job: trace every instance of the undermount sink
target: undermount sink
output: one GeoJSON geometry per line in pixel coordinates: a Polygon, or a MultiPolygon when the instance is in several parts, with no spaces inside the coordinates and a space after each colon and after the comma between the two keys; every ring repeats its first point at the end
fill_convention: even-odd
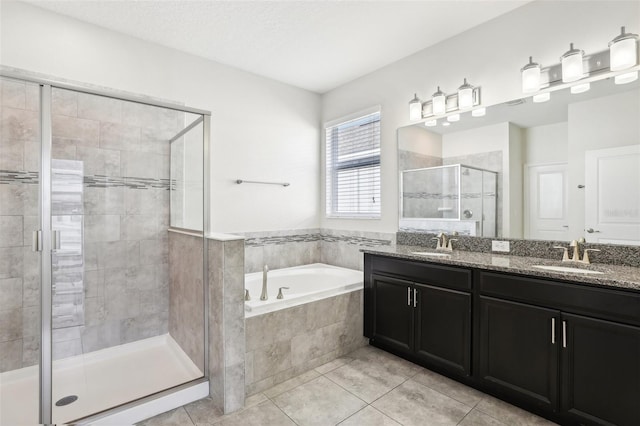
{"type": "Polygon", "coordinates": [[[427,252],[411,252],[411,254],[427,256],[442,257],[448,257],[452,255],[448,253],[447,253],[427,252]]]}
{"type": "Polygon", "coordinates": [[[539,265],[533,265],[534,268],[536,268],[553,271],[558,272],[570,273],[587,274],[603,274],[603,272],[592,270],[578,268],[570,267],[559,266],[539,265]]]}

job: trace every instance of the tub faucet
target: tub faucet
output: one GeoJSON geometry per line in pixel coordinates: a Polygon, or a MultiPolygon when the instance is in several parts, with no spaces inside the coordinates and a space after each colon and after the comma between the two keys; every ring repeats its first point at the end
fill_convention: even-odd
{"type": "Polygon", "coordinates": [[[265,263],[263,270],[263,281],[262,292],[259,300],[263,300],[263,301],[268,299],[267,288],[267,277],[269,269],[267,265],[265,263]]]}

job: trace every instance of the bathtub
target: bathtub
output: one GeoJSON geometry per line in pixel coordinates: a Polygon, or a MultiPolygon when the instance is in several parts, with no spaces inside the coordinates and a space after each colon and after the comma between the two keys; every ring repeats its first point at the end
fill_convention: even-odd
{"type": "Polygon", "coordinates": [[[251,301],[245,301],[245,318],[270,312],[357,290],[363,288],[363,272],[355,270],[318,263],[269,271],[267,284],[268,300],[264,301],[260,300],[263,276],[262,272],[245,274],[245,289],[249,290],[251,301]],[[283,290],[284,299],[277,299],[279,287],[291,287],[283,290]]]}

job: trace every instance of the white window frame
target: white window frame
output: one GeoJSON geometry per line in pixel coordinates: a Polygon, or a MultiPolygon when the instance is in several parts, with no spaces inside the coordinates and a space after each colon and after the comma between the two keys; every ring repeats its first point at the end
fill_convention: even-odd
{"type": "Polygon", "coordinates": [[[325,123],[324,127],[325,145],[325,217],[332,219],[380,219],[382,206],[381,199],[381,129],[378,135],[379,143],[377,150],[377,155],[372,155],[368,157],[362,158],[362,161],[336,167],[337,161],[335,154],[336,150],[331,148],[329,137],[329,132],[335,127],[378,113],[381,127],[381,110],[380,106],[375,106],[325,123]],[[360,170],[372,167],[378,167],[378,177],[377,175],[378,186],[377,190],[378,194],[377,203],[379,208],[377,212],[341,212],[337,210],[337,191],[335,190],[337,185],[337,175],[340,170],[360,170]]]}

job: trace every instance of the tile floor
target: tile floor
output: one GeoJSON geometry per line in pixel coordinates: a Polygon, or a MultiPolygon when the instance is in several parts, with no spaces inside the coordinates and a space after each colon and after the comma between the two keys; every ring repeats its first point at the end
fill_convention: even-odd
{"type": "Polygon", "coordinates": [[[555,424],[544,419],[373,347],[367,346],[348,355],[300,375],[261,393],[248,397],[243,410],[224,416],[213,407],[210,399],[201,400],[145,421],[139,425],[149,426],[198,425],[242,426],[333,425],[349,426],[434,425],[492,426],[511,425],[551,425],[555,424]]]}

